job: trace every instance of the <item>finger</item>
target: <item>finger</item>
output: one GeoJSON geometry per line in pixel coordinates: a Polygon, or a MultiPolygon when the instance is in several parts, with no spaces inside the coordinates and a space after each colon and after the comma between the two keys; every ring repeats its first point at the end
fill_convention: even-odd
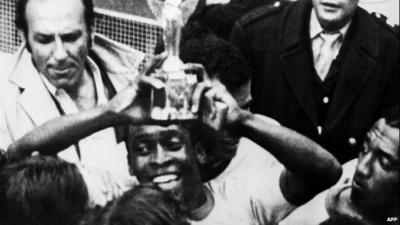
{"type": "Polygon", "coordinates": [[[199,109],[200,105],[200,103],[203,93],[210,89],[211,87],[210,83],[208,82],[199,82],[201,83],[197,83],[194,91],[192,97],[192,104],[191,109],[192,113],[197,113],[199,109]]]}
{"type": "Polygon", "coordinates": [[[165,87],[165,83],[162,81],[156,78],[145,76],[144,76],[139,79],[139,85],[146,85],[158,90],[165,87]]]}
{"type": "Polygon", "coordinates": [[[215,102],[216,90],[214,89],[209,89],[204,95],[204,97],[202,103],[202,114],[205,114],[205,116],[210,118],[212,119],[215,117],[216,113],[215,102]]]}
{"type": "Polygon", "coordinates": [[[228,105],[231,105],[232,103],[236,103],[236,101],[229,92],[226,88],[218,79],[214,79],[213,81],[212,79],[212,86],[214,90],[215,88],[215,93],[214,100],[223,102],[228,105]]]}
{"type": "Polygon", "coordinates": [[[186,63],[185,65],[184,63],[183,69],[185,73],[192,73],[197,75],[198,82],[199,81],[210,80],[206,70],[202,64],[194,63],[186,63]]]}
{"type": "Polygon", "coordinates": [[[144,73],[147,76],[152,73],[153,73],[155,69],[159,68],[165,60],[167,56],[167,53],[165,52],[162,53],[154,56],[149,59],[146,63],[144,73]]]}

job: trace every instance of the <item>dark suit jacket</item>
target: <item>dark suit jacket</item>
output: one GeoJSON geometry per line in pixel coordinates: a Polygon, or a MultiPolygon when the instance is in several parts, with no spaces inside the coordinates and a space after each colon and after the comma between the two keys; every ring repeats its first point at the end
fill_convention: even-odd
{"type": "Polygon", "coordinates": [[[366,132],[381,115],[384,110],[399,102],[399,38],[387,27],[378,22],[364,10],[360,8],[356,10],[352,23],[344,40],[340,54],[344,54],[343,62],[337,71],[339,76],[331,99],[324,124],[317,124],[317,106],[315,102],[315,91],[309,73],[314,73],[311,43],[309,36],[309,19],[312,5],[310,1],[305,0],[292,3],[283,3],[278,7],[273,8],[269,7],[260,8],[245,16],[235,24],[231,36],[231,41],[238,46],[249,60],[254,70],[252,82],[253,111],[269,116],[277,120],[283,125],[293,129],[307,136],[316,141],[331,152],[342,162],[357,156],[363,137],[366,132]],[[318,133],[317,125],[323,126],[322,134],[318,133]]]}

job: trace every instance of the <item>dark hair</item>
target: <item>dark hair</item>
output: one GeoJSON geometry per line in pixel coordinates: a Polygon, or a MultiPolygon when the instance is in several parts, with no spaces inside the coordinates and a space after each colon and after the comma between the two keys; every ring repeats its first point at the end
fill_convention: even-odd
{"type": "MultiPolygon", "coordinates": [[[[249,81],[252,71],[250,65],[238,48],[229,42],[223,39],[218,37],[202,23],[198,22],[188,22],[184,27],[182,31],[180,51],[180,57],[183,62],[199,63],[204,66],[210,78],[218,77],[221,82],[226,86],[227,90],[231,92],[240,87],[249,81]]],[[[164,44],[161,37],[158,38],[154,53],[159,54],[165,50],[164,44]]]]}
{"type": "Polygon", "coordinates": [[[399,127],[400,120],[400,114],[399,105],[395,105],[388,110],[384,112],[383,117],[388,125],[392,126],[390,127],[399,128],[400,126],[399,127]]]}
{"type": "Polygon", "coordinates": [[[202,28],[202,25],[197,23],[188,23],[183,30],[180,55],[182,61],[187,62],[199,63],[203,65],[211,78],[216,77],[217,76],[222,83],[227,87],[228,91],[232,91],[244,85],[250,78],[252,71],[250,65],[238,48],[229,42],[217,36],[210,32],[206,32],[205,28],[202,28]]]}
{"type": "Polygon", "coordinates": [[[88,199],[88,191],[85,183],[76,165],[67,162],[57,158],[41,156],[36,156],[6,165],[0,170],[0,224],[5,225],[76,225],[83,215],[87,205],[88,199]]]}
{"type": "MultiPolygon", "coordinates": [[[[26,6],[29,0],[18,0],[16,4],[16,13],[15,24],[16,28],[20,29],[24,32],[24,36],[28,34],[27,22],[26,17],[26,6]]],[[[92,26],[94,23],[94,8],[92,0],[81,0],[82,3],[84,7],[84,17],[87,28],[89,33],[91,33],[92,26]]]]}
{"type": "Polygon", "coordinates": [[[167,193],[155,186],[139,185],[125,193],[112,204],[107,206],[105,209],[101,210],[99,215],[89,224],[95,225],[175,225],[189,225],[186,219],[186,214],[181,208],[177,200],[175,199],[167,193]]]}

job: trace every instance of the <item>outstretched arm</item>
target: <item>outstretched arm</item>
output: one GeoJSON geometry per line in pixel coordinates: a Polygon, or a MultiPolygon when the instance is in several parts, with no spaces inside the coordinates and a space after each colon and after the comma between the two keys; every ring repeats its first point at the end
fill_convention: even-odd
{"type": "Polygon", "coordinates": [[[335,184],[340,177],[342,171],[341,166],[334,156],[313,141],[302,135],[290,129],[281,126],[273,125],[264,121],[250,112],[240,109],[235,101],[222,85],[208,92],[207,95],[215,100],[225,103],[228,107],[225,120],[225,124],[229,130],[234,131],[239,135],[249,138],[267,150],[273,155],[285,166],[285,170],[281,173],[280,182],[281,190],[287,200],[292,203],[297,205],[305,202],[321,191],[335,184]]]}
{"type": "Polygon", "coordinates": [[[269,151],[273,155],[286,167],[282,173],[280,179],[280,185],[282,192],[288,201],[296,205],[304,203],[318,193],[336,183],[341,174],[341,166],[334,156],[328,152],[316,143],[302,135],[290,129],[280,126],[272,125],[263,121],[249,112],[241,111],[237,126],[243,129],[243,135],[252,140],[269,151]]]}
{"type": "Polygon", "coordinates": [[[6,151],[10,160],[16,160],[28,156],[34,151],[38,151],[43,154],[53,155],[91,134],[105,128],[130,123],[137,124],[145,121],[148,117],[147,109],[143,107],[143,99],[145,96],[144,90],[138,86],[150,86],[154,88],[159,88],[163,86],[162,82],[153,78],[143,76],[128,85],[120,92],[108,103],[79,113],[66,115],[52,119],[34,129],[10,145],[6,151]]]}

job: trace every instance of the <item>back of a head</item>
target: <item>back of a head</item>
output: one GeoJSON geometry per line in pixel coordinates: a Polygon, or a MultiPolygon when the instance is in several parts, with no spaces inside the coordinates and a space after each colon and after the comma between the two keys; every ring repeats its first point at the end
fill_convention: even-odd
{"type": "Polygon", "coordinates": [[[251,73],[252,73],[250,65],[238,48],[229,42],[217,36],[203,28],[201,24],[195,23],[188,23],[183,30],[180,56],[183,62],[202,63],[211,79],[217,77],[226,86],[229,91],[231,91],[247,83],[250,78],[251,73]]]}
{"type": "Polygon", "coordinates": [[[88,200],[88,193],[86,185],[76,165],[69,163],[57,158],[40,156],[35,156],[16,162],[11,163],[1,168],[0,175],[0,224],[5,225],[74,225],[78,223],[85,211],[88,200]]]}
{"type": "Polygon", "coordinates": [[[398,105],[394,105],[396,106],[393,106],[384,112],[382,117],[384,118],[387,124],[394,128],[395,128],[399,129],[400,119],[400,106],[398,105]]]}
{"type": "Polygon", "coordinates": [[[109,219],[109,225],[189,225],[186,221],[185,215],[178,203],[174,198],[157,187],[149,186],[138,186],[127,192],[119,199],[117,201],[112,208],[109,219]]]}

